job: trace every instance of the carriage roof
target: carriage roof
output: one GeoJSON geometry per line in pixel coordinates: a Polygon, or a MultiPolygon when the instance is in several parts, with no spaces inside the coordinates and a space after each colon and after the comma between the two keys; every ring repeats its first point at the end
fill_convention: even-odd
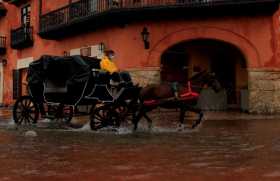
{"type": "Polygon", "coordinates": [[[95,68],[96,69],[100,69],[100,59],[90,57],[78,56],[70,56],[64,57],[56,56],[44,55],[29,65],[27,80],[29,84],[36,84],[44,82],[46,80],[58,81],[77,82],[82,82],[88,79],[89,75],[90,75],[91,69],[95,68]]]}

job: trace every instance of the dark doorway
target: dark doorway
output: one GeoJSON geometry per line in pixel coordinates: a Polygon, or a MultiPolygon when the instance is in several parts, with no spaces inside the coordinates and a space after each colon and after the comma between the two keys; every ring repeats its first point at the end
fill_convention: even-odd
{"type": "Polygon", "coordinates": [[[180,46],[175,46],[169,49],[162,54],[161,61],[161,80],[164,82],[175,82],[184,83],[187,81],[188,77],[188,57],[187,53],[183,47],[179,45],[180,46]]]}
{"type": "Polygon", "coordinates": [[[162,54],[161,61],[161,81],[169,81],[186,82],[190,77],[198,72],[205,70],[215,73],[217,78],[226,92],[226,101],[229,108],[241,108],[243,103],[240,101],[245,100],[248,102],[248,98],[241,95],[244,90],[248,96],[248,75],[245,57],[241,51],[236,47],[229,43],[221,41],[209,39],[195,39],[197,40],[185,41],[181,42],[173,46],[168,49],[162,54]]]}

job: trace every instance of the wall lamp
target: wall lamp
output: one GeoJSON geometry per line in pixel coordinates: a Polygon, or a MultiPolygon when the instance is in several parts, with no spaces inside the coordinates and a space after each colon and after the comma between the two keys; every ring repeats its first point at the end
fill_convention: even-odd
{"type": "Polygon", "coordinates": [[[147,28],[148,27],[144,27],[141,33],[142,39],[144,43],[144,47],[145,49],[149,49],[150,47],[149,36],[150,34],[147,28]]]}

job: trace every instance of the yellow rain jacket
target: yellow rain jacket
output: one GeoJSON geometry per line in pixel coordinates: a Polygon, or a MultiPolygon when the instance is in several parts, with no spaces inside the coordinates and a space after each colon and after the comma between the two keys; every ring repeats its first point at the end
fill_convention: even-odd
{"type": "Polygon", "coordinates": [[[118,71],[118,69],[114,62],[113,62],[106,56],[104,56],[100,62],[100,65],[101,69],[107,71],[111,73],[109,74],[111,74],[118,71]]]}

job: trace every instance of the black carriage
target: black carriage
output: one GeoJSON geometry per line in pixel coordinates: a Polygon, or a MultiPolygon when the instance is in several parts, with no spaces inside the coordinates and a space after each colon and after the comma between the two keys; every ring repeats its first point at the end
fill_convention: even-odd
{"type": "Polygon", "coordinates": [[[100,60],[96,58],[77,56],[62,57],[45,55],[38,60],[33,62],[29,65],[27,78],[29,95],[20,97],[15,103],[13,110],[13,115],[15,123],[19,125],[24,124],[35,124],[40,117],[43,118],[57,119],[61,120],[65,123],[70,123],[71,119],[75,115],[75,111],[79,106],[84,105],[91,106],[90,113],[90,126],[94,130],[110,125],[115,126],[119,126],[121,122],[130,115],[135,113],[135,107],[140,89],[139,87],[133,85],[130,75],[125,72],[116,73],[112,75],[107,72],[100,71],[100,60]]]}

